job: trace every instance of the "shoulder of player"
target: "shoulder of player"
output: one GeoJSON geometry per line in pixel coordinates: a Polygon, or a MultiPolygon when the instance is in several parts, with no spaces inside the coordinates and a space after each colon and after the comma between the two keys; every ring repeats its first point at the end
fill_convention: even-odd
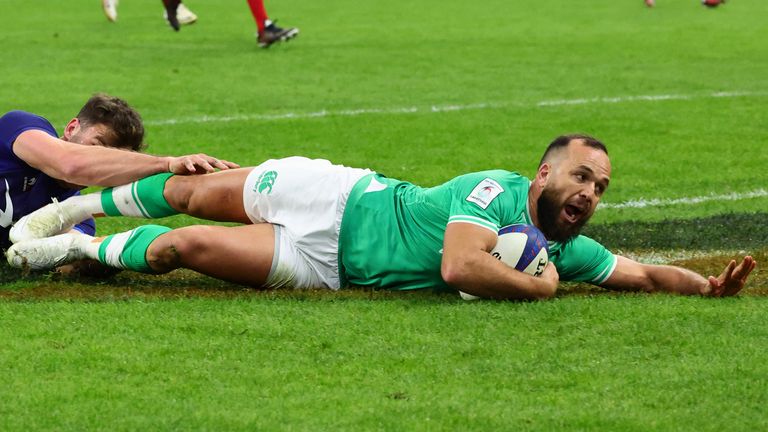
{"type": "Polygon", "coordinates": [[[54,137],[58,137],[56,130],[48,120],[43,117],[24,111],[16,110],[5,113],[0,119],[0,141],[5,146],[10,147],[17,137],[22,133],[29,130],[40,130],[54,137]]]}
{"type": "Polygon", "coordinates": [[[530,183],[529,179],[523,176],[518,173],[499,169],[491,170],[481,171],[465,174],[457,177],[453,180],[472,182],[478,182],[487,179],[493,180],[502,186],[507,185],[511,188],[522,185],[527,187],[530,183]]]}
{"type": "Polygon", "coordinates": [[[0,116],[0,124],[4,125],[20,123],[26,124],[30,123],[35,124],[40,124],[51,125],[51,123],[45,118],[41,116],[28,112],[21,110],[12,110],[0,116]]]}

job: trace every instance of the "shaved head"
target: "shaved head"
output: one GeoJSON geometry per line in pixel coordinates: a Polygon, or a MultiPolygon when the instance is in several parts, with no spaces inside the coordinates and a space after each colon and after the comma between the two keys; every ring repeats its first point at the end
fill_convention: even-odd
{"type": "Polygon", "coordinates": [[[558,156],[560,156],[564,154],[562,150],[566,149],[571,142],[575,140],[579,141],[585,145],[603,151],[607,156],[608,152],[606,146],[596,138],[585,134],[560,135],[551,142],[545,151],[539,164],[539,167],[545,163],[550,163],[556,160],[558,156]]]}

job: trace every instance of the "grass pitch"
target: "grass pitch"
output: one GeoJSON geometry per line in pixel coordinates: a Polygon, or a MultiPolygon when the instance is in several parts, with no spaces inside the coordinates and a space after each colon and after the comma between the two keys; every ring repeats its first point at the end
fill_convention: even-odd
{"type": "MultiPolygon", "coordinates": [[[[718,273],[729,257],[752,253],[760,264],[741,297],[720,300],[608,293],[581,285],[565,285],[555,301],[527,303],[463,302],[449,295],[360,291],[257,292],[182,271],[158,279],[126,273],[101,281],[64,279],[48,274],[22,275],[2,264],[0,270],[0,430],[255,430],[462,430],[766,430],[765,317],[768,240],[766,221],[768,72],[764,0],[738,0],[709,11],[695,1],[663,0],[651,11],[639,1],[425,1],[414,3],[292,0],[266,3],[281,25],[301,27],[300,37],[286,45],[257,50],[252,22],[244,2],[189,2],[201,20],[177,34],[165,26],[157,0],[122,1],[118,23],[108,23],[94,1],[60,2],[0,1],[3,16],[0,110],[23,109],[48,117],[60,130],[92,93],[100,91],[122,96],[143,112],[152,153],[165,154],[203,151],[250,166],[268,158],[299,154],[366,168],[427,186],[476,169],[506,168],[532,176],[545,145],[559,133],[579,131],[594,134],[608,144],[614,168],[611,186],[588,232],[614,250],[651,262],[673,262],[703,273],[718,273]]],[[[141,223],[127,218],[99,221],[100,233],[124,230],[141,223]]],[[[198,222],[180,215],[159,222],[173,227],[198,222]]]]}

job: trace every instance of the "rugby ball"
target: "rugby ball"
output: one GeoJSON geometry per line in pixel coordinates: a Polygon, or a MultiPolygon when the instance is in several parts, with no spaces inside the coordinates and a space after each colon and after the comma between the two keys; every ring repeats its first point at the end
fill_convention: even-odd
{"type": "MultiPolygon", "coordinates": [[[[490,251],[491,255],[508,265],[518,270],[534,276],[540,276],[548,262],[548,243],[542,232],[533,225],[517,224],[501,228],[498,233],[498,239],[494,248],[490,251]]],[[[459,291],[461,297],[465,300],[475,300],[481,298],[476,296],[459,291]]]]}

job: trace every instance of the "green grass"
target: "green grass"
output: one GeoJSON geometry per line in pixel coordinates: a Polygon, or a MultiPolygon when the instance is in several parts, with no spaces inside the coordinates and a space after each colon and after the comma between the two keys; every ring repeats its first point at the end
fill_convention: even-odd
{"type": "Polygon", "coordinates": [[[764,298],[713,300],[660,296],[576,297],[543,303],[464,303],[454,297],[380,294],[374,300],[360,296],[272,297],[212,301],[197,299],[169,301],[4,303],[0,311],[11,316],[2,325],[2,384],[4,429],[100,429],[104,424],[119,430],[146,428],[177,429],[459,429],[496,430],[508,428],[622,430],[672,429],[711,430],[757,430],[767,425],[762,413],[767,370],[760,347],[768,334],[763,324],[764,298]],[[721,411],[724,396],[735,402],[729,410],[721,411]]]}
{"type": "MultiPolygon", "coordinates": [[[[149,152],[166,155],[203,151],[250,166],[268,158],[300,154],[363,167],[428,186],[476,169],[505,168],[532,176],[545,145],[558,134],[577,131],[594,134],[608,144],[613,166],[612,183],[603,202],[614,205],[633,200],[670,200],[753,192],[768,185],[768,123],[767,2],[740,0],[710,11],[695,1],[663,0],[651,11],[637,1],[594,0],[384,2],[283,0],[266,3],[271,16],[302,29],[298,40],[267,50],[257,50],[246,3],[217,0],[189,3],[201,21],[175,34],[163,23],[158,0],[124,1],[117,24],[107,23],[94,1],[40,2],[2,0],[0,112],[21,108],[46,116],[61,130],[90,94],[101,91],[122,96],[140,110],[147,124],[149,152]],[[638,100],[637,96],[674,96],[667,100],[638,100]],[[741,96],[712,97],[717,92],[740,92],[741,96]],[[539,103],[585,99],[586,103],[539,103]],[[468,109],[432,111],[454,105],[468,109]]],[[[606,293],[581,285],[564,285],[555,301],[535,303],[461,302],[457,297],[430,293],[342,292],[258,292],[183,271],[159,278],[124,273],[102,280],[72,280],[48,274],[23,275],[0,264],[0,430],[510,430],[766,430],[765,314],[768,276],[759,266],[741,298],[718,300],[606,293]]],[[[660,257],[703,273],[717,273],[731,256],[749,253],[768,263],[768,234],[765,227],[767,196],[758,198],[599,209],[587,231],[612,249],[644,257],[660,257]]],[[[143,221],[118,218],[99,222],[100,232],[122,231],[143,221]]],[[[179,215],[159,222],[175,227],[199,221],[179,215]]]]}

